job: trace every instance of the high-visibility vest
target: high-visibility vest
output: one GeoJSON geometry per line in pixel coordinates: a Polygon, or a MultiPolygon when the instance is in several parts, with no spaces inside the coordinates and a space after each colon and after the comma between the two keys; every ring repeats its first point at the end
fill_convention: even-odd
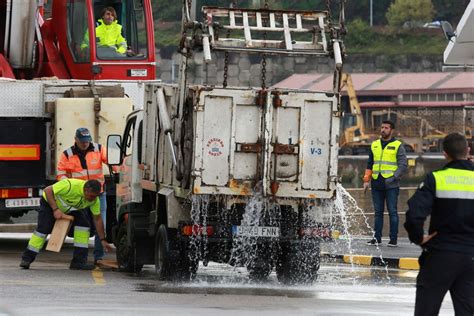
{"type": "MultiPolygon", "coordinates": [[[[64,179],[52,185],[52,188],[57,206],[63,213],[67,213],[87,208],[90,208],[92,214],[96,215],[100,215],[100,203],[97,197],[94,201],[87,201],[84,197],[84,186],[87,181],[76,179],[64,179]]],[[[46,194],[47,193],[43,192],[43,197],[46,201],[46,194]]]]}
{"type": "Polygon", "coordinates": [[[374,163],[372,167],[372,177],[374,180],[378,179],[379,174],[381,174],[383,178],[388,178],[394,176],[394,172],[398,169],[397,159],[397,155],[398,149],[403,142],[396,140],[389,143],[382,150],[382,143],[380,139],[378,139],[371,144],[371,148],[373,155],[374,159],[374,163]]]}
{"type": "Polygon", "coordinates": [[[445,169],[433,172],[436,184],[436,198],[455,199],[463,199],[474,200],[474,171],[462,169],[447,168],[445,169]]]}
{"type": "Polygon", "coordinates": [[[87,168],[83,168],[79,156],[73,152],[73,147],[69,148],[62,153],[59,160],[57,168],[57,180],[60,180],[70,178],[86,180],[98,180],[101,184],[103,190],[103,185],[105,181],[102,164],[107,162],[106,153],[106,149],[102,146],[96,143],[92,143],[92,150],[88,150],[85,157],[87,168]]]}
{"type": "MultiPolygon", "coordinates": [[[[96,37],[100,46],[104,46],[115,47],[116,51],[122,54],[126,53],[127,47],[127,43],[125,39],[122,35],[122,27],[117,21],[113,21],[110,25],[106,25],[102,19],[98,20],[99,25],[97,26],[95,31],[96,37]]],[[[81,45],[81,49],[87,48],[89,45],[89,35],[88,30],[85,35],[83,43],[81,45]]]]}

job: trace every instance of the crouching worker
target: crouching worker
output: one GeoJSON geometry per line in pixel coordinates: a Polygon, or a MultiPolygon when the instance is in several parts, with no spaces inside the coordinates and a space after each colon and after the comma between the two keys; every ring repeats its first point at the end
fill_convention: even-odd
{"type": "Polygon", "coordinates": [[[107,251],[111,248],[110,244],[105,240],[104,224],[100,215],[100,203],[98,197],[101,191],[101,186],[100,182],[96,180],[65,179],[45,188],[39,210],[37,228],[29,241],[27,249],[23,253],[20,267],[24,269],[29,269],[30,264],[34,261],[37,255],[43,247],[47,236],[52,230],[56,219],[61,219],[64,214],[73,215],[74,245],[73,258],[70,265],[70,269],[81,270],[92,270],[96,266],[87,263],[89,237],[91,224],[87,215],[87,208],[90,208],[103,248],[107,251]]]}

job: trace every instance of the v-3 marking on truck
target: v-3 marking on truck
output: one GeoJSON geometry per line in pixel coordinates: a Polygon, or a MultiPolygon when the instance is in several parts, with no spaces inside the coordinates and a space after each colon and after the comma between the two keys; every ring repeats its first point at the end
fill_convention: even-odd
{"type": "Polygon", "coordinates": [[[343,47],[340,38],[343,26],[328,23],[328,11],[290,11],[203,7],[204,23],[190,22],[186,6],[183,30],[193,33],[183,38],[181,49],[183,53],[179,85],[147,84],[144,109],[132,112],[128,117],[123,135],[109,135],[108,143],[109,164],[121,166],[116,188],[118,224],[113,231],[120,269],[127,271],[140,271],[144,264],[154,264],[158,278],[189,279],[196,275],[200,260],[205,264],[211,261],[246,266],[251,279],[265,279],[275,267],[279,281],[286,284],[311,283],[316,279],[320,258],[320,240],[329,233],[324,224],[329,203],[334,198],[337,182],[337,159],[340,115],[339,92],[343,47]],[[314,92],[287,89],[261,88],[222,87],[185,84],[186,58],[195,49],[203,49],[205,61],[209,61],[214,51],[272,54],[335,58],[334,93],[314,92]],[[259,30],[267,33],[282,34],[283,40],[256,38],[259,30]],[[219,35],[235,28],[243,31],[245,39],[219,35]],[[294,32],[311,34],[310,41],[297,41],[291,38],[294,32]]]}

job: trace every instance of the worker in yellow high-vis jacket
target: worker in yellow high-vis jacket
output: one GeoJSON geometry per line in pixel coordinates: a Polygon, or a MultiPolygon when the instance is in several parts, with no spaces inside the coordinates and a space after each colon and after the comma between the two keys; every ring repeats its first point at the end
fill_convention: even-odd
{"type": "Polygon", "coordinates": [[[469,148],[465,137],[457,133],[447,135],[443,141],[443,151],[448,163],[442,169],[429,173],[413,196],[408,202],[405,227],[412,242],[421,246],[423,251],[419,259],[420,269],[417,280],[415,315],[437,315],[445,295],[449,289],[456,315],[474,315],[474,164],[468,160],[469,148]],[[431,216],[428,233],[424,234],[424,224],[428,216],[431,216]]]}
{"type": "Polygon", "coordinates": [[[101,191],[101,185],[99,181],[95,180],[66,179],[58,182],[45,188],[41,201],[37,227],[29,241],[27,248],[23,253],[20,267],[24,269],[28,269],[44,245],[47,235],[51,233],[55,220],[60,219],[66,214],[73,216],[74,244],[73,258],[70,265],[70,269],[83,270],[92,270],[96,266],[87,263],[89,236],[90,238],[90,222],[85,209],[90,208],[97,231],[103,246],[106,251],[112,248],[105,238],[104,225],[100,213],[100,203],[98,197],[101,191]]]}
{"type": "Polygon", "coordinates": [[[397,246],[399,220],[397,207],[400,185],[400,179],[407,169],[407,158],[405,149],[401,141],[394,138],[394,133],[395,125],[391,120],[382,121],[380,132],[381,137],[372,143],[366,170],[363,180],[365,191],[370,185],[374,209],[374,236],[367,244],[376,246],[381,244],[384,218],[384,206],[387,205],[390,223],[390,231],[389,235],[390,239],[387,246],[392,247],[397,246]]]}
{"type": "MultiPolygon", "coordinates": [[[[98,24],[95,31],[98,53],[99,57],[117,57],[124,56],[127,52],[127,44],[126,40],[122,35],[122,27],[117,20],[117,13],[113,7],[107,7],[102,10],[101,17],[98,21],[98,24]],[[113,53],[117,53],[109,56],[99,56],[104,54],[102,49],[110,48],[113,53]]],[[[85,49],[89,47],[89,32],[87,31],[84,37],[83,43],[81,45],[81,49],[85,49]]]]}

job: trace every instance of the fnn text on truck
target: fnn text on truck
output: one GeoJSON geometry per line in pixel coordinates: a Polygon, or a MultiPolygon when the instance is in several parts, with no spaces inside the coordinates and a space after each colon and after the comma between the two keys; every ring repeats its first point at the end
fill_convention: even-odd
{"type": "Polygon", "coordinates": [[[57,159],[61,152],[73,144],[75,128],[86,127],[91,131],[94,142],[105,143],[108,134],[120,132],[124,126],[126,116],[132,109],[132,104],[140,108],[144,93],[143,81],[154,80],[156,65],[151,0],[134,1],[130,0],[86,0],[14,1],[0,0],[0,52],[0,221],[4,222],[32,210],[39,209],[41,189],[55,181],[57,159]],[[116,52],[117,47],[105,47],[97,40],[95,30],[103,8],[112,6],[116,12],[127,46],[127,54],[116,52]]]}
{"type": "Polygon", "coordinates": [[[320,240],[329,233],[324,225],[337,185],[337,160],[340,114],[339,93],[343,48],[340,36],[344,31],[342,10],[339,24],[329,23],[327,11],[283,11],[270,8],[254,9],[202,7],[203,22],[191,21],[189,10],[185,1],[179,85],[147,84],[144,108],[129,114],[123,135],[109,135],[108,142],[108,164],[121,166],[117,188],[117,204],[118,226],[113,229],[119,267],[126,271],[140,271],[144,264],[154,264],[158,278],[189,279],[196,275],[200,260],[204,265],[212,261],[247,267],[251,279],[264,280],[275,267],[279,281],[286,284],[312,282],[316,279],[320,261],[320,240]],[[187,58],[196,50],[203,50],[204,62],[212,62],[214,57],[242,53],[256,54],[262,58],[262,88],[228,87],[225,77],[223,86],[192,85],[186,83],[187,58]],[[265,81],[265,57],[270,54],[274,55],[332,59],[335,68],[334,91],[329,93],[267,88],[265,81]]]}

